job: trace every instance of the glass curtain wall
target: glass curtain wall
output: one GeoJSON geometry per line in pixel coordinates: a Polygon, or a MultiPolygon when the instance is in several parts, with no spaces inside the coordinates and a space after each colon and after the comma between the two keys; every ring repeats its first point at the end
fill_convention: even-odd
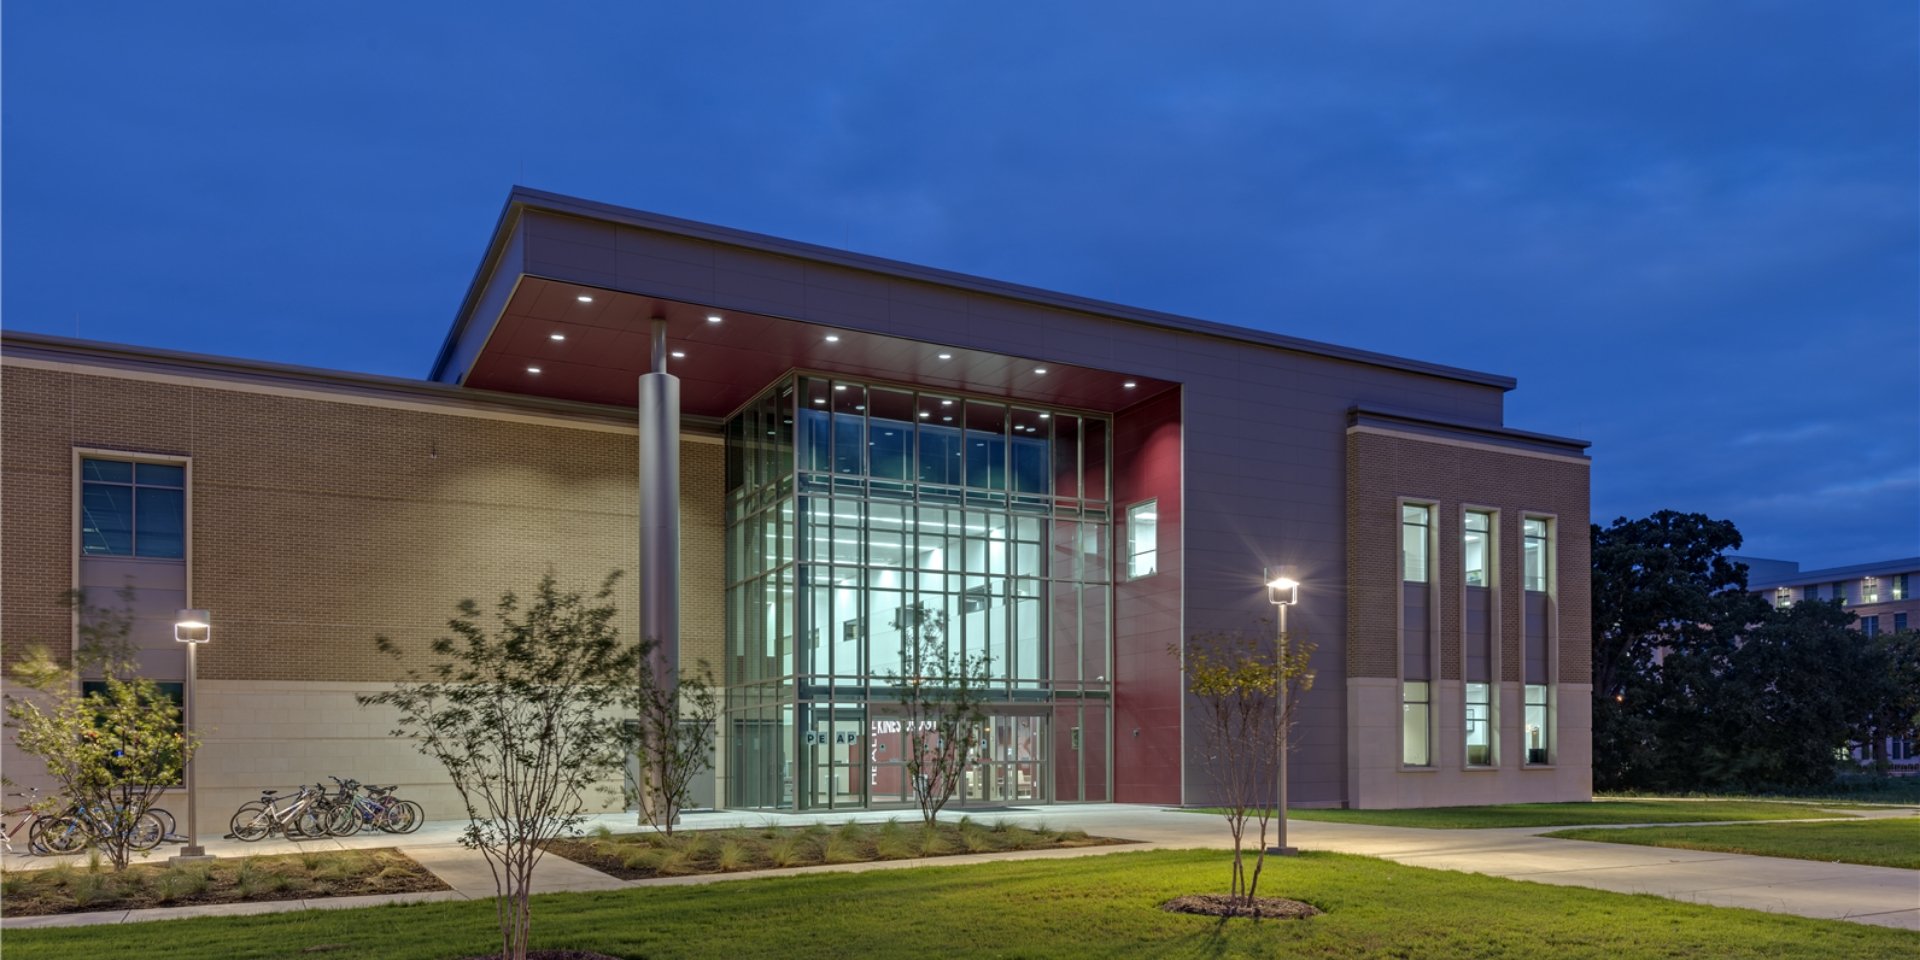
{"type": "Polygon", "coordinates": [[[764,809],[829,809],[912,804],[894,681],[917,634],[935,629],[965,655],[990,658],[993,693],[985,750],[965,779],[966,798],[982,802],[1065,802],[1108,799],[1111,618],[1108,420],[1064,411],[810,375],[780,381],[727,422],[728,636],[726,716],[729,806],[764,809]]]}

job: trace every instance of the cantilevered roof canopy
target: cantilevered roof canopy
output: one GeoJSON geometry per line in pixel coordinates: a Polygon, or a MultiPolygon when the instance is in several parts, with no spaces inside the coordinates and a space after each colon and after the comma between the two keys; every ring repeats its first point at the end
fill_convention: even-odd
{"type": "Polygon", "coordinates": [[[1174,336],[1230,341],[1250,349],[1279,349],[1509,391],[1509,378],[1115,305],[515,187],[430,378],[480,388],[607,404],[632,404],[636,377],[648,369],[650,320],[668,320],[673,372],[683,379],[683,411],[694,416],[724,416],[787,369],[804,369],[1102,411],[1117,410],[1176,387],[1175,381],[1155,378],[1153,358],[1174,336]]]}

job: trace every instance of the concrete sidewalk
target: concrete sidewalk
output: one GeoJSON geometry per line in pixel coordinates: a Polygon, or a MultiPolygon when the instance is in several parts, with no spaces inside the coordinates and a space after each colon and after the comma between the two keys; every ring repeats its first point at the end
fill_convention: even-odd
{"type": "MultiPolygon", "coordinates": [[[[1370,855],[1414,866],[1472,872],[1526,881],[1656,895],[1689,902],[1860,922],[1920,931],[1920,871],[1555,839],[1537,835],[1566,827],[1464,830],[1421,829],[1293,820],[1289,840],[1301,849],[1370,855]]],[[[1126,845],[837,865],[625,882],[558,857],[545,857],[536,871],[535,892],[610,890],[644,886],[707,884],[800,873],[861,872],[935,865],[955,866],[1003,860],[1081,857],[1140,850],[1224,848],[1231,844],[1220,817],[1144,806],[1091,805],[954,811],[946,820],[969,814],[987,823],[1000,818],[1032,826],[1036,823],[1135,841],[1126,845]]],[[[5,929],[129,922],[188,916],[259,914],[320,907],[339,908],[436,899],[482,899],[494,896],[493,877],[480,855],[456,845],[463,823],[431,822],[411,836],[376,834],[320,841],[246,844],[228,840],[207,841],[208,852],[225,857],[329,849],[397,847],[453,888],[440,893],[103,912],[0,920],[5,929]]],[[[896,810],[831,814],[704,813],[688,815],[680,829],[695,830],[912,818],[896,810]]],[[[589,823],[625,833],[637,828],[632,814],[597,816],[589,823]]],[[[51,865],[55,858],[8,858],[8,870],[51,865]]],[[[1873,816],[1913,815],[1912,808],[1874,811],[1873,816]]]]}

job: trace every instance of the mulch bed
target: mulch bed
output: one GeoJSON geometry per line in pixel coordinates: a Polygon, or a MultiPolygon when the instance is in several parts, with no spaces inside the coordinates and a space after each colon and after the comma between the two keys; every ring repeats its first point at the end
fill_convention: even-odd
{"type": "Polygon", "coordinates": [[[1251,907],[1242,901],[1224,894],[1183,895],[1159,905],[1168,912],[1220,917],[1248,917],[1256,919],[1299,919],[1318,915],[1324,912],[1309,904],[1285,898],[1256,898],[1251,907]]]}
{"type": "MultiPolygon", "coordinates": [[[[619,958],[592,951],[574,950],[529,950],[527,955],[528,960],[622,960],[619,958]]],[[[498,960],[499,954],[498,953],[465,957],[459,960],[498,960]]]]}
{"type": "Polygon", "coordinates": [[[206,882],[190,885],[177,876],[181,869],[158,863],[133,864],[121,875],[103,870],[95,874],[82,867],[6,871],[4,892],[0,892],[7,917],[251,902],[263,902],[440,891],[450,889],[427,869],[391,847],[364,850],[222,858],[202,862],[186,869],[205,872],[206,882]],[[252,880],[244,887],[239,883],[241,866],[251,861],[252,880]],[[83,898],[75,897],[76,886],[88,892],[83,898]],[[310,858],[318,869],[305,866],[310,858]]]}

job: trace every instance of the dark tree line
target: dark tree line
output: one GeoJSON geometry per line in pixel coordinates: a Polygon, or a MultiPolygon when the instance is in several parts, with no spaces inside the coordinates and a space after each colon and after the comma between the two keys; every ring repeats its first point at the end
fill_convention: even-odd
{"type": "Polygon", "coordinates": [[[1743,542],[1732,522],[1663,510],[1646,518],[1593,527],[1594,780],[1596,788],[1677,791],[1812,787],[1831,782],[1840,766],[1836,756],[1851,744],[1869,745],[1873,758],[1886,736],[1912,736],[1920,724],[1920,633],[1909,631],[1868,637],[1851,626],[1856,617],[1837,601],[1800,601],[1782,609],[1747,591],[1747,568],[1725,555],[1743,542]]]}

